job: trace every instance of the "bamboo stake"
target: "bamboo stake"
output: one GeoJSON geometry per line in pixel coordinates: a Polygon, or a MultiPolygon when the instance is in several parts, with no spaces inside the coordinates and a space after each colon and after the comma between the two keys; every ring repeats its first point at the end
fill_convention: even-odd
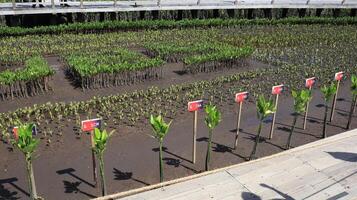
{"type": "Polygon", "coordinates": [[[274,132],[275,123],[277,110],[278,106],[279,94],[277,94],[276,97],[275,107],[275,111],[273,115],[273,119],[272,123],[271,128],[269,139],[272,139],[274,132]]]}
{"type": "Polygon", "coordinates": [[[192,146],[193,144],[192,149],[192,163],[195,164],[196,160],[196,145],[197,129],[197,123],[198,111],[196,111],[198,110],[194,111],[193,122],[193,141],[192,146]]]}
{"type": "MultiPolygon", "coordinates": [[[[303,128],[305,131],[306,127],[307,121],[308,112],[310,101],[310,99],[307,103],[306,108],[306,110],[304,118],[303,128]]],[[[310,85],[309,89],[311,92],[312,87],[310,85]]]]}
{"type": "Polygon", "coordinates": [[[340,81],[339,79],[337,82],[337,84],[336,93],[335,93],[333,102],[332,107],[330,118],[330,123],[333,119],[335,110],[337,98],[339,89],[340,81]]]}
{"type": "Polygon", "coordinates": [[[91,140],[92,154],[92,158],[93,174],[93,179],[95,183],[95,187],[97,187],[97,172],[96,159],[94,149],[95,146],[94,141],[94,131],[92,130],[90,134],[91,140]]]}
{"type": "Polygon", "coordinates": [[[237,121],[237,128],[235,140],[234,149],[236,149],[238,144],[238,140],[240,125],[241,118],[242,104],[244,102],[240,102],[239,105],[239,109],[237,121]]]}

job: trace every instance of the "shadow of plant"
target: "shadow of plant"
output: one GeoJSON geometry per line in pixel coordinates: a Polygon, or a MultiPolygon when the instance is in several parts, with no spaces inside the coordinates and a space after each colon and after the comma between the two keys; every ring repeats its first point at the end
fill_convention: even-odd
{"type": "Polygon", "coordinates": [[[163,162],[164,160],[166,164],[171,166],[178,167],[179,167],[182,161],[178,160],[180,159],[167,158],[163,158],[163,162]]]}
{"type": "Polygon", "coordinates": [[[95,198],[97,197],[93,195],[85,192],[79,189],[79,187],[82,182],[78,181],[74,182],[66,181],[64,179],[63,184],[64,182],[65,193],[80,193],[85,195],[91,198],[95,198]]]}
{"type": "Polygon", "coordinates": [[[116,169],[118,168],[113,168],[114,180],[132,180],[139,183],[144,185],[146,186],[150,185],[150,184],[143,181],[137,179],[133,177],[133,173],[131,172],[124,172],[120,170],[116,169]]]}
{"type": "Polygon", "coordinates": [[[3,185],[0,185],[0,200],[13,200],[20,199],[20,197],[16,197],[16,195],[19,193],[17,192],[12,192],[4,187],[3,185]]]}
{"type": "Polygon", "coordinates": [[[4,184],[8,184],[10,185],[27,196],[28,197],[31,195],[26,191],[20,187],[16,184],[14,183],[18,181],[19,180],[16,177],[5,179],[0,179],[0,199],[5,199],[18,198],[13,196],[17,194],[17,192],[12,192],[8,190],[4,187],[4,184]]]}

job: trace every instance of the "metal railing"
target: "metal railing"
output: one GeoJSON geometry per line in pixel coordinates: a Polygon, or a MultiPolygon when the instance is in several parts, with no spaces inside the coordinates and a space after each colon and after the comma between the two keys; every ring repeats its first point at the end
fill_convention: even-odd
{"type": "Polygon", "coordinates": [[[5,3],[0,3],[0,15],[5,15],[11,13],[17,14],[46,13],[86,12],[90,12],[91,9],[97,12],[126,11],[126,10],[130,11],[151,10],[175,10],[175,8],[183,10],[198,9],[236,9],[259,8],[337,8],[357,8],[357,0],[297,0],[293,3],[289,0],[211,0],[162,0],[134,1],[128,0],[124,1],[120,0],[100,1],[87,1],[83,0],[75,1],[65,1],[48,0],[45,2],[39,2],[42,0],[36,0],[33,2],[16,2],[16,0],[12,0],[11,2],[5,3]]]}

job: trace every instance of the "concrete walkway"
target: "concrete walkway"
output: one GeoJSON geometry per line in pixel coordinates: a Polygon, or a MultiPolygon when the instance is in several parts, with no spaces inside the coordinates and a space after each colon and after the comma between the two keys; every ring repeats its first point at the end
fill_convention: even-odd
{"type": "MultiPolygon", "coordinates": [[[[185,200],[230,199],[234,200],[243,199],[331,199],[357,199],[357,129],[356,129],[332,137],[302,146],[278,154],[253,161],[240,164],[202,174],[195,175],[194,177],[187,177],[178,181],[172,181],[163,185],[172,184],[164,187],[122,198],[122,200],[169,200],[176,199],[185,200]]],[[[109,196],[101,199],[118,199],[133,192],[128,192],[109,196]]],[[[137,190],[148,190],[159,186],[159,185],[137,190]]]]}

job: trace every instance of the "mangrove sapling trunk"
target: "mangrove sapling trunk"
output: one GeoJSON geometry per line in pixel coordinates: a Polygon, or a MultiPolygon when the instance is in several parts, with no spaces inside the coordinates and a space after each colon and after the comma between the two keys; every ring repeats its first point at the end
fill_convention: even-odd
{"type": "Polygon", "coordinates": [[[209,165],[211,156],[211,152],[212,138],[212,130],[209,130],[209,137],[207,149],[206,155],[205,170],[206,171],[210,170],[209,169],[209,165]]]}
{"type": "Polygon", "coordinates": [[[290,149],[291,141],[292,137],[296,124],[298,118],[298,114],[296,113],[294,117],[293,124],[288,138],[288,142],[286,146],[286,149],[290,149]]]}
{"type": "Polygon", "coordinates": [[[162,150],[163,144],[163,140],[160,139],[159,144],[159,162],[160,178],[160,182],[163,182],[163,154],[162,150]]]}
{"type": "Polygon", "coordinates": [[[37,192],[34,177],[32,161],[31,155],[26,154],[26,166],[28,178],[29,191],[30,195],[30,199],[32,200],[36,200],[38,199],[37,194],[37,192]]]}
{"type": "Polygon", "coordinates": [[[255,156],[257,148],[260,138],[260,137],[262,126],[263,119],[260,119],[259,127],[258,128],[257,135],[255,139],[255,143],[253,149],[253,150],[249,158],[249,160],[251,160],[255,158],[255,156]]]}
{"type": "Polygon", "coordinates": [[[104,165],[103,155],[99,155],[101,156],[98,156],[99,162],[99,167],[101,179],[102,192],[102,196],[106,196],[107,195],[107,191],[105,181],[104,165]]]}
{"type": "Polygon", "coordinates": [[[347,125],[347,129],[350,129],[351,125],[351,123],[354,111],[356,106],[357,100],[357,95],[355,95],[352,102],[351,101],[351,106],[349,116],[347,125]]]}
{"type": "Polygon", "coordinates": [[[326,130],[327,120],[328,110],[328,106],[326,102],[325,107],[325,113],[324,118],[323,129],[323,133],[322,137],[325,138],[326,138],[326,130]]]}

